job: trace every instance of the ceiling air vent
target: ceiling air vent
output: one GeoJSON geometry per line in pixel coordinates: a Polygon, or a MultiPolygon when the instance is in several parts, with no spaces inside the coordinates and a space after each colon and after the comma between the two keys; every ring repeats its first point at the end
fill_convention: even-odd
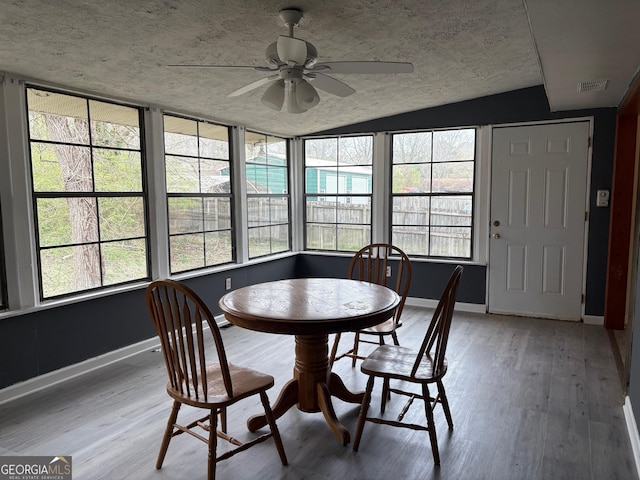
{"type": "Polygon", "coordinates": [[[607,88],[608,80],[600,80],[598,81],[592,81],[578,82],[577,89],[578,93],[598,91],[603,91],[607,88]]]}

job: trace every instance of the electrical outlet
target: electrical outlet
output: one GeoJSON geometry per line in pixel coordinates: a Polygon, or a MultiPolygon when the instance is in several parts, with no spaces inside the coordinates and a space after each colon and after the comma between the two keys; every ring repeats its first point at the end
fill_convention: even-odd
{"type": "Polygon", "coordinates": [[[225,282],[225,286],[226,290],[231,290],[231,278],[226,278],[225,282]]]}
{"type": "Polygon", "coordinates": [[[391,266],[387,266],[386,269],[386,275],[387,277],[391,277],[392,275],[392,268],[391,266]]]}

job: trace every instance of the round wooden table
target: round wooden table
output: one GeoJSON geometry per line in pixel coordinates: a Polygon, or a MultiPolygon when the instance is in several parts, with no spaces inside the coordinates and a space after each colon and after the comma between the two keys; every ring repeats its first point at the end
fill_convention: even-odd
{"type": "MultiPolygon", "coordinates": [[[[253,330],[272,333],[295,335],[295,361],[293,377],[283,388],[273,406],[274,415],[278,418],[294,405],[304,412],[322,412],[327,423],[343,446],[350,442],[349,432],[338,420],[331,401],[332,395],[350,403],[361,403],[364,392],[353,393],[348,390],[338,375],[330,371],[328,357],[328,333],[356,330],[375,325],[392,317],[400,299],[394,291],[384,286],[356,280],[328,278],[304,278],[263,283],[249,286],[227,293],[219,300],[219,305],[228,321],[234,325],[253,330]]],[[[249,430],[254,431],[267,424],[264,415],[255,415],[246,422],[249,430]]]]}

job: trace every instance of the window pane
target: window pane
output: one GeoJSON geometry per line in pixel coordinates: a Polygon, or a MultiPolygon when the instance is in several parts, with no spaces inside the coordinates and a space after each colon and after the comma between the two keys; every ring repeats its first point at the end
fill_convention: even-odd
{"type": "Polygon", "coordinates": [[[199,162],[198,158],[181,157],[170,155],[165,155],[166,182],[167,193],[198,193],[200,190],[199,167],[199,162]]]}
{"type": "Polygon", "coordinates": [[[305,167],[314,167],[320,164],[337,164],[337,144],[338,146],[337,138],[330,138],[326,139],[309,139],[304,141],[305,149],[305,167]],[[319,164],[318,160],[324,161],[319,164]]]}
{"type": "Polygon", "coordinates": [[[414,163],[420,163],[431,162],[432,138],[432,132],[421,132],[415,133],[397,134],[393,135],[393,164],[414,163]]]}
{"type": "Polygon", "coordinates": [[[471,196],[443,196],[439,197],[432,197],[431,224],[434,225],[471,226],[472,222],[471,215],[471,196]]]}
{"type": "Polygon", "coordinates": [[[265,197],[253,197],[247,199],[248,205],[248,227],[254,227],[268,225],[270,224],[270,199],[265,197]]]}
{"type": "Polygon", "coordinates": [[[207,266],[217,265],[231,262],[233,260],[231,231],[220,231],[218,232],[209,232],[205,234],[206,262],[207,266]]]}
{"type": "Polygon", "coordinates": [[[435,192],[472,192],[473,188],[474,166],[473,162],[456,162],[454,163],[442,163],[433,165],[433,188],[435,192]]]}
{"type": "Polygon", "coordinates": [[[340,138],[339,147],[339,164],[358,165],[372,165],[373,153],[373,136],[361,136],[359,137],[348,137],[340,138]]]}
{"type": "Polygon", "coordinates": [[[78,97],[50,92],[29,87],[27,91],[27,98],[29,113],[29,134],[31,140],[41,140],[88,145],[89,141],[88,109],[86,99],[78,97]]]}
{"type": "Polygon", "coordinates": [[[424,196],[402,196],[393,198],[392,211],[392,225],[429,225],[430,197],[424,196]]]}
{"type": "Polygon", "coordinates": [[[471,228],[459,227],[431,227],[431,242],[430,255],[452,257],[461,257],[463,258],[471,256],[471,228]]]}
{"type": "Polygon", "coordinates": [[[267,177],[268,193],[277,194],[288,193],[288,171],[286,167],[279,167],[270,165],[268,168],[267,177]]]}
{"type": "Polygon", "coordinates": [[[170,267],[172,272],[177,272],[195,269],[204,267],[204,233],[199,233],[195,234],[170,236],[170,267]]]}
{"type": "Polygon", "coordinates": [[[408,255],[425,255],[428,250],[429,227],[425,226],[403,226],[401,225],[392,227],[392,243],[397,246],[408,255]]]}
{"type": "Polygon", "coordinates": [[[204,210],[204,231],[229,229],[232,227],[231,216],[231,200],[227,197],[222,197],[208,198],[203,198],[204,210]]]}
{"type": "Polygon", "coordinates": [[[475,157],[475,129],[466,129],[464,130],[456,130],[438,131],[434,132],[433,159],[434,162],[440,162],[460,160],[473,160],[475,157]]]}
{"type": "Polygon", "coordinates": [[[271,253],[271,230],[269,226],[265,226],[267,227],[252,228],[248,230],[249,240],[249,257],[253,258],[266,255],[271,253]]]}
{"type": "Polygon", "coordinates": [[[431,164],[402,164],[393,166],[392,175],[392,193],[410,193],[431,192],[431,164]]]}
{"type": "Polygon", "coordinates": [[[146,256],[146,240],[143,238],[102,244],[103,263],[104,267],[103,276],[103,284],[110,285],[122,283],[137,279],[145,276],[147,271],[146,256]]]}
{"type": "Polygon", "coordinates": [[[142,169],[140,152],[120,150],[96,149],[94,152],[94,164],[95,190],[98,192],[142,192],[142,169]]]}
{"type": "Polygon", "coordinates": [[[197,157],[198,153],[197,123],[196,121],[165,115],[164,117],[164,140],[165,154],[178,155],[183,155],[197,157]]]}
{"type": "Polygon", "coordinates": [[[228,161],[221,161],[202,159],[200,162],[201,193],[221,193],[230,194],[231,192],[230,179],[230,166],[228,161]]]}
{"type": "Polygon", "coordinates": [[[40,250],[40,256],[43,296],[45,298],[101,287],[100,260],[99,249],[97,244],[84,245],[40,250]]]}
{"type": "Polygon", "coordinates": [[[316,223],[316,222],[329,223],[335,223],[337,220],[337,204],[335,200],[331,201],[311,201],[315,197],[311,197],[307,199],[306,214],[307,212],[307,222],[316,223]]]}
{"type": "Polygon", "coordinates": [[[270,220],[271,224],[289,224],[289,201],[288,197],[280,196],[282,197],[272,196],[269,203],[270,209],[270,220]]]}
{"type": "Polygon", "coordinates": [[[142,198],[138,197],[109,197],[109,198],[99,198],[100,226],[100,231],[101,241],[132,238],[145,236],[144,225],[144,203],[142,198]]]}
{"type": "Polygon", "coordinates": [[[199,134],[200,148],[199,153],[201,157],[219,159],[229,159],[229,134],[228,127],[203,122],[199,122],[199,134]]]}
{"type": "Polygon", "coordinates": [[[331,250],[336,250],[336,230],[337,226],[334,224],[324,224],[306,223],[306,245],[308,249],[331,250]]]}
{"type": "Polygon", "coordinates": [[[120,148],[140,149],[140,139],[139,116],[138,110],[133,108],[114,104],[90,100],[89,105],[91,121],[92,144],[96,145],[120,148]]]}
{"type": "Polygon", "coordinates": [[[186,197],[168,198],[169,226],[169,233],[173,234],[195,232],[203,232],[203,203],[201,198],[186,197]]]}
{"type": "Polygon", "coordinates": [[[91,159],[91,151],[89,147],[83,147],[68,145],[58,145],[31,143],[32,161],[32,171],[33,187],[35,192],[93,192],[93,183],[91,159]]]}
{"type": "Polygon", "coordinates": [[[368,244],[371,243],[371,234],[370,225],[345,225],[341,224],[337,226],[337,250],[344,251],[356,251],[368,244]]]}
{"type": "Polygon", "coordinates": [[[36,142],[31,142],[32,173],[32,178],[34,191],[43,192],[57,192],[64,191],[64,182],[60,163],[57,160],[53,145],[36,142]]]}
{"type": "Polygon", "coordinates": [[[272,253],[282,252],[290,250],[290,241],[289,224],[284,224],[282,225],[276,225],[271,227],[271,241],[272,253]]]}
{"type": "Polygon", "coordinates": [[[40,198],[36,200],[37,210],[38,228],[40,247],[86,243],[98,241],[98,228],[95,198],[77,197],[69,198],[40,198]]]}

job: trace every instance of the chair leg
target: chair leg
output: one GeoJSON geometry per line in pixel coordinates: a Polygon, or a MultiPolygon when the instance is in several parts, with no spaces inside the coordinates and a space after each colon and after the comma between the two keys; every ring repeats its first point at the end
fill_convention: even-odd
{"type": "Polygon", "coordinates": [[[226,407],[222,407],[220,410],[220,423],[221,427],[220,428],[222,432],[227,433],[227,411],[226,407]]]}
{"type": "Polygon", "coordinates": [[[438,380],[437,385],[439,394],[440,402],[442,405],[448,425],[450,429],[453,429],[453,424],[449,406],[445,391],[444,386],[441,380],[438,380]]]}
{"type": "Polygon", "coordinates": [[[394,331],[391,333],[394,344],[398,346],[400,345],[399,342],[397,335],[395,331],[394,331]]]}
{"type": "Polygon", "coordinates": [[[174,400],[171,413],[170,414],[162,441],[156,464],[156,469],[161,469],[168,447],[172,437],[173,431],[173,426],[176,422],[179,410],[181,406],[180,402],[174,400]]]}
{"type": "Polygon", "coordinates": [[[374,376],[369,376],[359,415],[357,427],[353,447],[353,451],[358,451],[360,441],[366,419],[367,414],[370,404],[371,398],[371,394],[373,389],[374,383],[374,376]]]}
{"type": "Polygon", "coordinates": [[[281,460],[282,465],[288,465],[288,463],[282,442],[280,435],[272,409],[271,409],[268,397],[265,391],[260,391],[260,398],[264,408],[265,414],[266,419],[270,427],[271,432],[277,449],[281,460]]]}
{"type": "Polygon", "coordinates": [[[385,411],[387,400],[391,399],[390,398],[390,386],[389,384],[390,382],[388,378],[384,378],[383,383],[382,391],[381,404],[381,413],[384,413],[385,411]]]}
{"type": "Polygon", "coordinates": [[[430,400],[430,395],[429,390],[427,384],[422,384],[422,393],[424,400],[426,418],[427,422],[427,426],[430,438],[431,447],[435,465],[440,465],[440,459],[439,455],[435,425],[432,408],[430,400]]]}
{"type": "Polygon", "coordinates": [[[217,417],[218,413],[216,409],[212,409],[210,413],[209,418],[209,431],[208,454],[208,469],[207,480],[215,480],[216,472],[216,462],[217,440],[217,417]]]}
{"type": "Polygon", "coordinates": [[[355,368],[358,353],[358,349],[360,341],[360,336],[359,332],[355,331],[354,342],[353,352],[352,363],[352,368],[355,368]]]}
{"type": "Polygon", "coordinates": [[[335,361],[337,353],[338,345],[341,337],[341,333],[339,332],[335,334],[334,341],[329,359],[329,367],[331,368],[333,365],[335,361]]]}

